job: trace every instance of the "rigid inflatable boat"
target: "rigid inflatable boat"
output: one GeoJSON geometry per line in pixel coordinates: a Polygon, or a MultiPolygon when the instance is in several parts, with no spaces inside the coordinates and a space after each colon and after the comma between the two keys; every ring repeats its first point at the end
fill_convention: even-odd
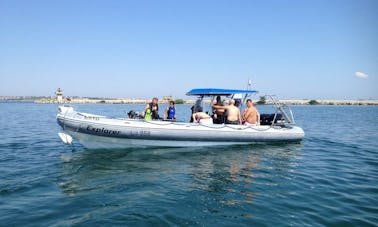
{"type": "MultiPolygon", "coordinates": [[[[196,146],[230,145],[235,144],[248,144],[264,142],[288,142],[301,141],[304,137],[304,132],[300,127],[296,126],[291,110],[286,106],[275,103],[276,109],[276,113],[266,116],[262,115],[261,125],[248,125],[209,124],[195,123],[177,122],[158,120],[149,121],[142,119],[110,118],[105,116],[79,112],[70,106],[58,106],[57,122],[64,130],[58,134],[64,143],[68,143],[77,142],[88,148],[121,148],[154,146],[173,147],[196,146]]],[[[240,101],[243,103],[248,95],[257,92],[252,90],[207,89],[193,89],[186,94],[198,97],[202,106],[204,97],[214,97],[220,95],[233,98],[235,94],[244,94],[244,100],[240,101]]]]}

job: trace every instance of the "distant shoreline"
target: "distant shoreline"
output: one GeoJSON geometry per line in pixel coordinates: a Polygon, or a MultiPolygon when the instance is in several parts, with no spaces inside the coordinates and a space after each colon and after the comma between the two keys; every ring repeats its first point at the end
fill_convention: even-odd
{"type": "MultiPolygon", "coordinates": [[[[26,97],[18,97],[4,96],[0,96],[0,102],[20,102],[25,103],[25,102],[41,104],[143,104],[147,103],[151,101],[150,99],[131,99],[121,98],[117,99],[105,98],[82,98],[78,97],[72,98],[67,98],[59,101],[54,97],[32,97],[34,96],[26,97]]],[[[324,100],[294,99],[292,100],[279,100],[281,103],[289,105],[378,105],[378,100],[332,100],[330,99],[324,100]]],[[[194,104],[196,100],[179,100],[186,104],[194,104]]],[[[167,104],[170,100],[159,100],[159,104],[167,104]]],[[[265,100],[267,105],[274,104],[269,100],[265,100]]],[[[205,100],[208,102],[210,100],[205,100]]]]}

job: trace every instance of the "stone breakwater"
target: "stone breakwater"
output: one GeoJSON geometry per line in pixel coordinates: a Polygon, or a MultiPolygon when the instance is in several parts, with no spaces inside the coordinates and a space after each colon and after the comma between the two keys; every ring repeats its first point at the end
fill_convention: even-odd
{"type": "MultiPolygon", "coordinates": [[[[102,99],[80,98],[76,98],[74,99],[64,100],[59,102],[55,99],[45,99],[35,100],[34,103],[47,104],[142,104],[151,102],[151,99],[102,99]]],[[[159,103],[167,103],[167,101],[159,101],[159,103]]]]}
{"type": "MultiPolygon", "coordinates": [[[[378,100],[312,100],[317,102],[316,104],[321,105],[378,105],[378,100]]],[[[310,102],[311,100],[278,100],[282,103],[289,105],[310,105],[310,102]]],[[[268,102],[267,100],[267,104],[272,102],[268,102]]]]}
{"type": "MultiPolygon", "coordinates": [[[[35,100],[34,103],[51,104],[143,104],[151,102],[151,99],[104,99],[78,98],[66,100],[59,102],[55,99],[43,99],[35,100]]],[[[378,100],[313,100],[304,99],[300,100],[279,100],[279,102],[284,104],[291,105],[310,105],[310,101],[316,101],[315,105],[316,104],[321,105],[378,105],[378,100]]],[[[189,104],[194,104],[196,100],[184,100],[184,103],[189,104]]],[[[165,100],[159,100],[159,104],[166,104],[169,102],[165,100]]],[[[265,104],[273,104],[268,99],[265,104]]],[[[209,100],[206,100],[206,103],[209,103],[209,100]]],[[[254,100],[255,103],[259,100],[254,100]]]]}

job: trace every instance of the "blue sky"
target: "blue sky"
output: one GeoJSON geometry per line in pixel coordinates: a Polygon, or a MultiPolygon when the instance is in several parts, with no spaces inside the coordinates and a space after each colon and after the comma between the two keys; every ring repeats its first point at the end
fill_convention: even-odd
{"type": "Polygon", "coordinates": [[[262,1],[246,0],[224,1],[220,0],[184,1],[113,1],[80,1],[0,0],[0,95],[52,95],[59,86],[69,96],[149,98],[153,96],[173,95],[182,98],[188,89],[202,87],[233,88],[245,88],[249,77],[260,94],[274,94],[283,99],[378,99],[378,0],[312,0],[262,1]]]}

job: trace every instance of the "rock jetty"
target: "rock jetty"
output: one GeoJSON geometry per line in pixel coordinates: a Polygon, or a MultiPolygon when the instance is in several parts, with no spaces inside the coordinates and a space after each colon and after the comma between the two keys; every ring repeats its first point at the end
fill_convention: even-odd
{"type": "MultiPolygon", "coordinates": [[[[144,104],[152,101],[149,99],[136,99],[120,98],[116,99],[96,98],[67,98],[62,100],[58,100],[53,98],[44,98],[34,101],[34,103],[51,104],[144,104]]],[[[378,105],[378,100],[311,100],[305,99],[299,100],[279,100],[279,102],[284,104],[291,105],[309,105],[313,104],[318,105],[378,105]]],[[[184,103],[189,104],[194,104],[196,100],[184,100],[184,103]]],[[[159,100],[159,104],[167,104],[169,100],[159,100]]],[[[274,104],[269,100],[265,100],[267,105],[274,104]]]]}

